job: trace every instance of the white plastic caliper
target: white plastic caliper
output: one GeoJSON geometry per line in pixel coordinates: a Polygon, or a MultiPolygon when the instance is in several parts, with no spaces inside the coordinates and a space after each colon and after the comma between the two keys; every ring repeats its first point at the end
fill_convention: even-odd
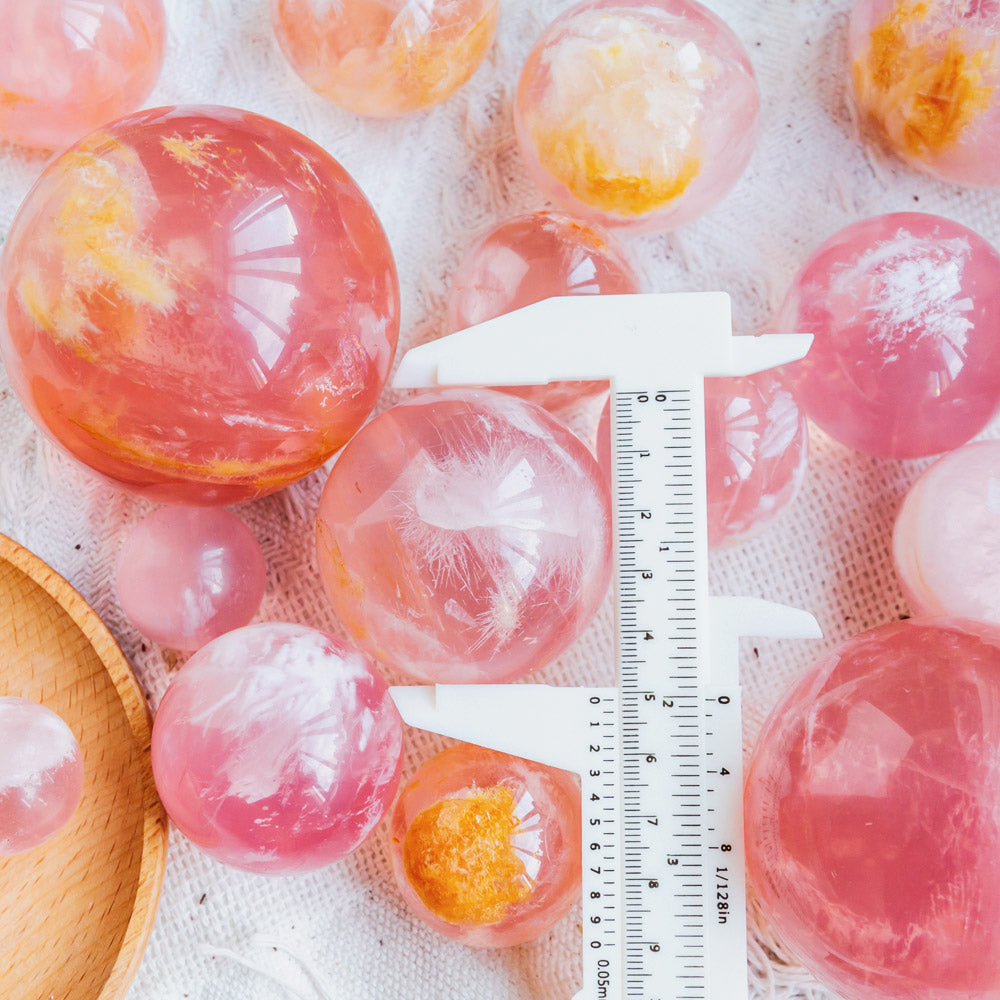
{"type": "Polygon", "coordinates": [[[575,772],[581,777],[583,838],[583,988],[576,1000],[738,1000],[747,994],[745,899],[742,817],[742,743],[737,646],[741,635],[818,637],[821,633],[812,614],[752,598],[709,596],[707,588],[704,377],[745,375],[803,357],[812,341],[809,335],[732,336],[729,296],[721,292],[579,297],[549,299],[408,351],[393,381],[396,387],[535,384],[568,379],[611,379],[617,606],[617,686],[605,688],[565,688],[537,684],[397,686],[391,692],[407,724],[575,772]]]}

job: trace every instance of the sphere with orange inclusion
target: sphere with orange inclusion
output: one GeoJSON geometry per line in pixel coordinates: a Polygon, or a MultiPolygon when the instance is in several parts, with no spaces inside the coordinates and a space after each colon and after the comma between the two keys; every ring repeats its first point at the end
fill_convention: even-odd
{"type": "Polygon", "coordinates": [[[346,442],[368,416],[387,377],[398,333],[398,286],[392,254],[379,222],[362,192],[335,159],[299,133],[253,113],[218,107],[169,107],[136,113],[97,131],[50,163],[25,200],[11,229],[0,263],[0,348],[14,389],[39,426],[76,458],[116,484],[155,500],[193,504],[227,504],[268,494],[310,473],[346,442]]]}
{"type": "Polygon", "coordinates": [[[375,117],[394,117],[432,107],[448,98],[469,79],[484,59],[494,36],[499,10],[499,0],[281,0],[272,0],[272,22],[281,48],[296,73],[318,94],[358,114],[375,117]]]}
{"type": "Polygon", "coordinates": [[[976,186],[1000,186],[1000,48],[996,42],[1000,31],[1000,8],[993,2],[957,3],[952,0],[857,0],[851,14],[849,33],[850,72],[854,96],[861,118],[878,140],[916,168],[947,182],[976,186]]]}
{"type": "Polygon", "coordinates": [[[398,798],[391,817],[391,854],[394,873],[404,899],[420,919],[442,934],[474,947],[506,947],[534,939],[553,927],[579,899],[581,875],[580,781],[571,773],[473,745],[459,744],[426,761],[398,798]]]}
{"type": "Polygon", "coordinates": [[[760,101],[755,76],[746,51],[732,29],[695,0],[589,0],[566,11],[547,28],[530,53],[523,68],[516,97],[515,123],[519,144],[529,170],[541,190],[560,208],[589,222],[645,230],[669,230],[697,218],[723,198],[746,168],[756,141],[760,101]]]}

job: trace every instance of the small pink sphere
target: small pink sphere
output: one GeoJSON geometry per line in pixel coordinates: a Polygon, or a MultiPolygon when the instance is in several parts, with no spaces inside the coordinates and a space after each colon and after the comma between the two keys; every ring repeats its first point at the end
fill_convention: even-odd
{"type": "Polygon", "coordinates": [[[579,900],[581,877],[581,830],[579,781],[574,774],[465,743],[445,750],[423,764],[413,780],[403,789],[394,807],[391,822],[391,855],[394,873],[404,899],[418,917],[440,933],[474,947],[506,947],[534,939],[553,927],[579,900]]]}
{"type": "Polygon", "coordinates": [[[170,817],[190,840],[221,862],[261,874],[288,874],[316,869],[344,857],[364,841],[390,804],[398,782],[402,744],[402,723],[385,685],[366,656],[341,641],[309,628],[290,624],[268,623],[248,626],[215,639],[192,656],[170,684],[155,717],[152,740],[152,764],[157,790],[170,817]]]}
{"type": "Polygon", "coordinates": [[[588,221],[648,230],[672,229],[703,214],[723,198],[746,168],[756,141],[760,99],[752,66],[739,38],[717,16],[693,0],[589,0],[566,11],[548,27],[530,53],[523,68],[516,97],[515,123],[519,144],[529,171],[541,190],[561,208],[588,221]]]}
{"type": "Polygon", "coordinates": [[[1000,624],[1000,440],[971,443],[941,458],[920,477],[907,494],[896,521],[893,537],[893,553],[898,577],[913,613],[923,616],[955,616],[1000,624]]]}
{"type": "Polygon", "coordinates": [[[393,117],[428,108],[445,100],[470,78],[484,58],[493,39],[499,11],[499,0],[350,0],[322,3],[311,0],[271,0],[272,21],[281,48],[295,72],[322,96],[358,114],[379,117],[393,117]]]}
{"type": "Polygon", "coordinates": [[[140,106],[151,92],[161,69],[166,33],[166,17],[161,0],[0,0],[0,138],[31,147],[60,148],[70,145],[91,130],[140,106]]]}
{"type": "Polygon", "coordinates": [[[746,378],[710,378],[705,384],[707,486],[708,500],[708,540],[711,547],[745,539],[792,502],[804,480],[808,462],[808,435],[806,422],[793,395],[773,372],[766,371],[746,378]]]}
{"type": "Polygon", "coordinates": [[[854,449],[882,457],[910,458],[942,452],[964,443],[984,427],[1000,403],[1000,254],[980,236],[954,221],[928,214],[896,213],[869,218],[846,227],[825,242],[804,264],[791,285],[779,316],[779,330],[814,334],[815,340],[806,358],[787,369],[792,386],[805,413],[833,437],[854,449]]]}
{"type": "Polygon", "coordinates": [[[911,165],[944,181],[969,185],[1000,186],[1000,55],[995,44],[1000,27],[1000,10],[994,0],[966,3],[942,0],[857,0],[852,10],[848,40],[854,98],[862,118],[877,138],[911,165]]]}
{"type": "Polygon", "coordinates": [[[161,645],[180,650],[194,650],[226,632],[248,624],[260,607],[266,584],[266,563],[256,538],[237,516],[221,508],[167,507],[151,513],[130,532],[120,552],[115,583],[123,611],[139,632],[161,645]]]}
{"type": "Polygon", "coordinates": [[[500,682],[520,677],[554,659],[581,633],[601,603],[611,574],[611,513],[609,489],[594,458],[576,436],[541,409],[509,395],[472,389],[425,393],[387,410],[363,428],[339,456],[320,499],[317,527],[318,559],[325,589],[338,616],[358,642],[374,656],[422,680],[440,683],[500,682]]]}
{"type": "Polygon", "coordinates": [[[748,878],[777,934],[811,972],[846,1000],[937,1000],[943,997],[994,1000],[1000,993],[1000,739],[1000,629],[954,618],[929,622],[900,621],[863,633],[837,648],[804,677],[774,710],[752,755],[745,791],[748,878]]]}
{"type": "Polygon", "coordinates": [[[380,394],[393,356],[398,328],[398,290],[392,256],[380,223],[353,180],[327,152],[285,126],[248,112],[212,106],[148,110],[110,124],[50,163],[17,214],[0,262],[0,347],[12,384],[40,428],[82,462],[116,483],[155,500],[192,504],[224,504],[262,496],[295,481],[322,464],[363,422],[380,394]]]}
{"type": "Polygon", "coordinates": [[[57,833],[74,813],[82,795],[84,774],[81,750],[75,736],[60,716],[38,703],[19,697],[0,697],[0,856],[11,856],[37,847],[57,833]]]}

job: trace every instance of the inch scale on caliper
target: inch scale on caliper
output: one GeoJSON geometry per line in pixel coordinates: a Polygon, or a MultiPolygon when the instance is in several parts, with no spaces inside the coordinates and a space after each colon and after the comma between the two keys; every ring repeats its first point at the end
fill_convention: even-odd
{"type": "Polygon", "coordinates": [[[819,636],[811,614],[751,598],[708,596],[707,579],[704,419],[704,377],[747,374],[803,357],[812,338],[802,335],[732,337],[728,296],[721,292],[549,299],[409,351],[393,381],[397,387],[528,384],[570,379],[611,379],[617,605],[617,685],[606,688],[560,688],[537,684],[416,686],[392,689],[401,714],[412,725],[579,773],[581,780],[583,839],[583,989],[576,1000],[739,1000],[747,991],[742,822],[742,749],[737,646],[741,635],[819,636]]]}

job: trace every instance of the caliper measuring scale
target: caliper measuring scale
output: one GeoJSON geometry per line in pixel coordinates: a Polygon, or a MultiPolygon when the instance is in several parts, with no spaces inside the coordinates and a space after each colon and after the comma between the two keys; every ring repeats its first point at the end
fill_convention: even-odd
{"type": "Polygon", "coordinates": [[[404,720],[413,726],[576,772],[581,778],[583,838],[582,859],[583,988],[575,1000],[739,1000],[748,993],[742,815],[742,747],[738,647],[741,636],[820,637],[812,614],[754,598],[708,595],[704,412],[704,377],[746,375],[804,357],[812,340],[809,335],[732,336],[729,295],[715,292],[551,298],[413,349],[403,358],[393,382],[398,389],[451,385],[524,385],[571,379],[611,379],[617,678],[615,687],[559,687],[537,684],[405,686],[391,689],[404,720]]]}

